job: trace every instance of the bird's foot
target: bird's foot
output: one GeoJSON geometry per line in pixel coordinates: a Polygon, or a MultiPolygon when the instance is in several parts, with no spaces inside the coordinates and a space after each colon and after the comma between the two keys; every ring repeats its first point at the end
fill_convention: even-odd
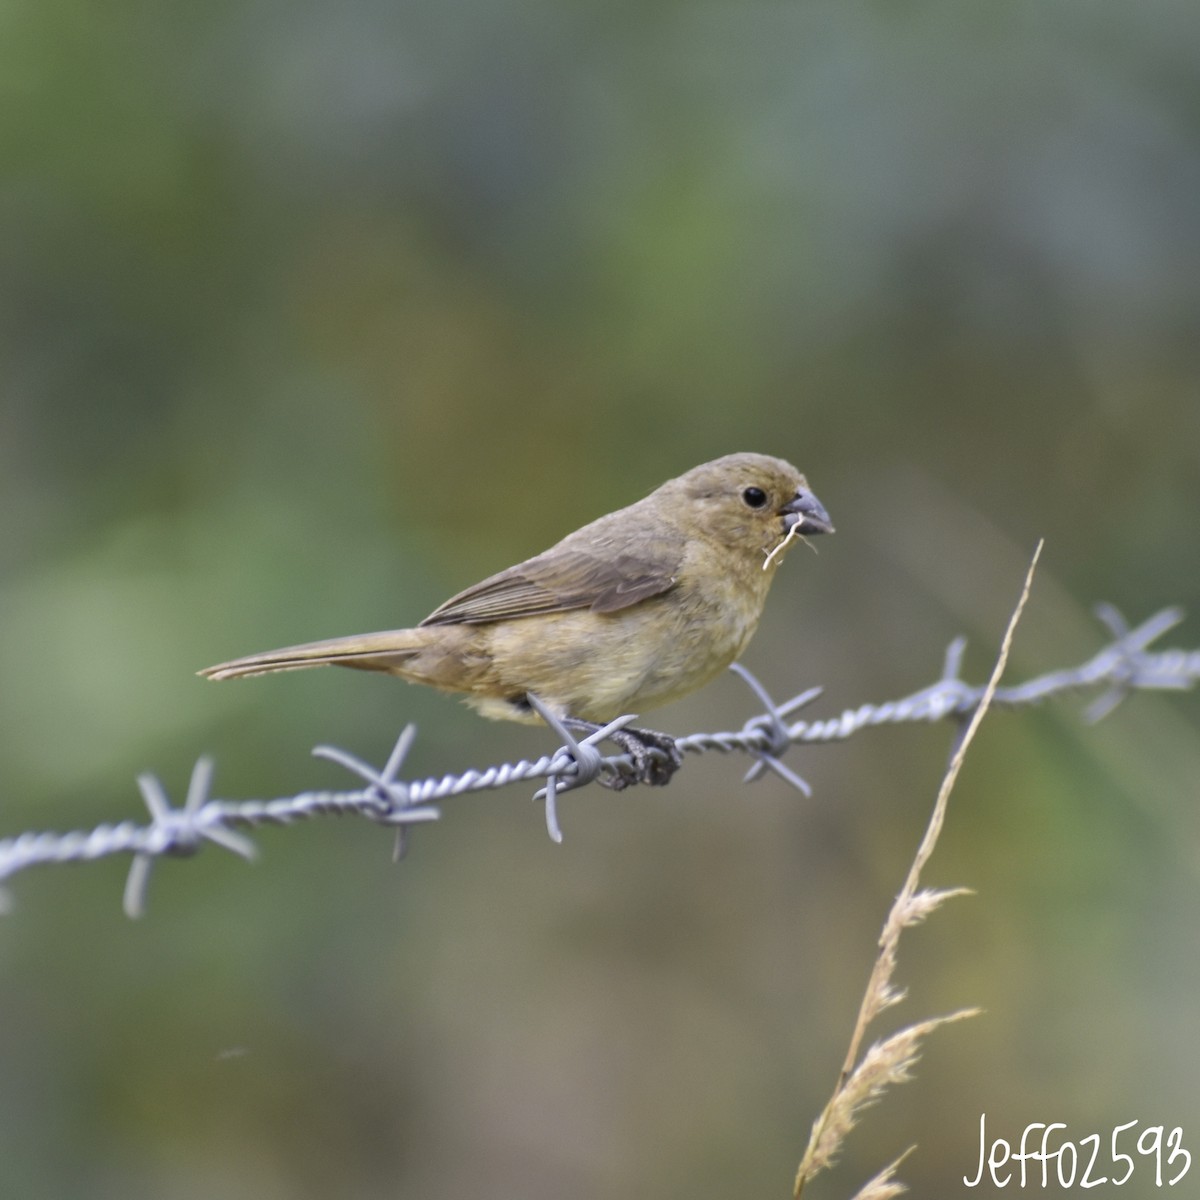
{"type": "Polygon", "coordinates": [[[666,786],[682,764],[682,754],[677,747],[675,736],[652,730],[626,727],[611,734],[611,738],[632,760],[636,782],[652,786],[666,786]]]}
{"type": "MultiPolygon", "coordinates": [[[[633,784],[644,784],[650,786],[666,786],[682,764],[682,754],[677,747],[675,736],[657,731],[630,727],[610,731],[606,736],[630,758],[630,766],[624,769],[618,768],[599,777],[597,782],[612,790],[621,790],[633,784]]],[[[602,727],[593,723],[571,718],[564,723],[569,727],[594,733],[602,727]]]]}

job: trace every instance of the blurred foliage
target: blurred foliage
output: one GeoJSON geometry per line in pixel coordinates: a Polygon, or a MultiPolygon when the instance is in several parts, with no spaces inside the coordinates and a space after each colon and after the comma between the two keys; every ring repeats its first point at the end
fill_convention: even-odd
{"type": "MultiPolygon", "coordinates": [[[[420,722],[413,772],[456,770],[547,749],[538,731],[488,726],[446,699],[347,671],[208,687],[191,671],[241,651],[416,621],[448,594],[707,458],[742,448],[781,454],[805,468],[840,529],[818,556],[793,552],[747,660],[781,696],[820,681],[829,709],[907,692],[931,679],[950,636],[970,633],[972,675],[983,675],[1037,536],[1049,543],[1011,671],[1021,677],[1088,655],[1101,639],[1086,608],[1107,597],[1139,619],[1166,602],[1197,606],[1200,484],[1200,8],[1186,0],[735,4],[251,0],[175,5],[17,0],[0,10],[0,739],[5,831],[82,825],[135,813],[134,773],[153,767],[179,792],[197,751],[215,751],[222,795],[280,795],[335,778],[304,751],[324,739],[380,759],[403,721],[420,722]]],[[[940,776],[946,732],[907,728],[796,756],[817,792],[807,803],[773,780],[742,793],[737,762],[694,763],[663,793],[569,797],[563,848],[550,846],[522,789],[454,804],[396,872],[380,831],[335,825],[265,835],[257,869],[213,857],[159,870],[142,925],[120,917],[118,864],[27,876],[0,934],[0,1160],[10,1194],[169,1199],[781,1196],[838,1065],[887,903],[902,877],[940,776]]],[[[916,1083],[872,1113],[824,1194],[843,1195],[916,1140],[903,1174],[920,1193],[948,1195],[976,1165],[979,1112],[1009,1138],[1031,1120],[1065,1120],[1077,1137],[1135,1118],[1197,1128],[1198,701],[1140,696],[1096,729],[1068,706],[990,719],[964,773],[930,882],[977,888],[910,937],[907,1019],[978,1003],[988,1015],[935,1037],[916,1083]]],[[[740,724],[751,702],[732,678],[662,714],[678,732],[740,724]]]]}

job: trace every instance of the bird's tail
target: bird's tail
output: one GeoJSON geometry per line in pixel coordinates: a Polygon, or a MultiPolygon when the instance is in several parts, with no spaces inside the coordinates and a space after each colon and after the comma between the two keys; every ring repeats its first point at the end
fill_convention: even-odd
{"type": "Polygon", "coordinates": [[[406,663],[422,650],[428,642],[428,630],[406,629],[393,631],[351,636],[293,646],[247,656],[200,670],[199,675],[212,680],[222,680],[327,665],[337,665],[402,674],[406,663]]]}

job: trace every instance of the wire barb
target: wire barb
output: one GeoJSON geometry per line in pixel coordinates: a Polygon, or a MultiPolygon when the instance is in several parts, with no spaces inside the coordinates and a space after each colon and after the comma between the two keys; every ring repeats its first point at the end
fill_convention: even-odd
{"type": "Polygon", "coordinates": [[[124,890],[123,907],[127,916],[135,920],[144,915],[146,891],[155,857],[166,855],[181,857],[196,854],[204,838],[250,861],[257,857],[257,849],[250,840],[224,826],[218,810],[203,819],[213,772],[213,760],[202,755],[194,764],[183,808],[173,809],[165,789],[157,777],[146,772],[139,776],[137,782],[152,820],[147,832],[149,839],[145,848],[134,853],[124,890]]]}
{"type": "Polygon", "coordinates": [[[562,749],[553,758],[545,787],[535,793],[534,800],[544,799],[547,833],[553,842],[561,844],[563,837],[557,816],[557,797],[560,792],[584,786],[597,778],[605,765],[605,758],[596,747],[597,742],[632,720],[632,716],[624,716],[592,733],[581,742],[577,741],[565,723],[533,693],[527,693],[526,699],[563,743],[562,749]]]}
{"type": "MultiPolygon", "coordinates": [[[[555,843],[562,841],[557,799],[596,780],[604,773],[628,776],[633,765],[628,754],[603,755],[597,745],[636,718],[627,714],[582,738],[532,695],[529,701],[561,743],[552,755],[422,780],[400,780],[399,773],[416,735],[415,725],[405,726],[382,768],[376,768],[345,750],[319,745],[312,753],[345,768],[364,785],[351,791],[314,791],[271,800],[211,800],[212,760],[202,756],[194,766],[183,805],[176,810],[158,777],[147,773],[137,778],[150,821],[100,825],[89,831],[26,833],[0,840],[0,882],[32,866],[89,861],[122,853],[133,856],[124,892],[124,911],[133,918],[143,914],[151,869],[158,858],[194,856],[207,842],[252,861],[258,854],[254,843],[232,826],[283,825],[327,815],[355,815],[396,830],[395,858],[403,855],[411,826],[440,819],[436,801],[531,780],[544,781],[533,799],[544,801],[547,832],[555,843]]],[[[939,680],[907,697],[846,710],[837,716],[805,720],[794,715],[820,697],[821,688],[809,688],[780,705],[745,666],[732,666],[763,707],[736,732],[695,733],[676,739],[676,749],[685,754],[744,752],[755,759],[745,777],[750,782],[772,772],[808,797],[812,788],[781,759],[792,746],[842,741],[868,726],[953,719],[964,731],[985,692],[959,678],[965,642],[957,638],[947,649],[939,680]]],[[[1133,628],[1111,604],[1095,610],[1113,639],[1082,666],[1053,671],[1018,685],[996,688],[992,703],[998,707],[1023,707],[1069,691],[1103,688],[1084,714],[1087,720],[1100,720],[1135,690],[1190,690],[1200,679],[1200,650],[1149,651],[1150,645],[1182,620],[1182,610],[1167,607],[1133,628]]],[[[8,911],[9,893],[0,888],[0,912],[8,911]]]]}
{"type": "MultiPolygon", "coordinates": [[[[786,722],[784,709],[776,704],[764,686],[747,668],[736,662],[729,668],[747,684],[764,707],[764,714],[749,719],[742,728],[745,735],[761,732],[765,744],[761,750],[748,745],[747,749],[756,759],[743,778],[743,782],[752,782],[760,778],[770,769],[809,799],[812,794],[811,786],[782,762],[782,756],[793,744],[791,731],[786,722]]],[[[786,707],[790,713],[819,697],[822,689],[812,688],[789,701],[786,707]]]]}

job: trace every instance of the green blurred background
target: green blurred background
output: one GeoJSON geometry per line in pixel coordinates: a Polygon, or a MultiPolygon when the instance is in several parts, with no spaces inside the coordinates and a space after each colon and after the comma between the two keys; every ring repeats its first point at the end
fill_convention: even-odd
{"type": "MultiPolygon", "coordinates": [[[[421,728],[407,773],[418,777],[545,752],[540,731],[486,724],[448,698],[372,676],[323,671],[212,687],[193,676],[201,665],[277,644],[413,623],[449,594],[705,459],[743,448],[783,455],[805,469],[839,533],[790,556],[746,661],[779,696],[824,683],[820,713],[903,694],[933,680],[950,637],[969,634],[968,675],[984,676],[1037,537],[1048,543],[1010,678],[1083,660],[1102,643],[1089,606],[1107,598],[1138,620],[1164,604],[1200,602],[1200,8],[1189,0],[911,4],[309,0],[163,5],[18,0],[0,13],[0,835],[137,816],[136,772],[152,768],[179,797],[197,752],[217,755],[217,795],[262,798],[345,781],[306,751],[325,740],[381,761],[405,721],[421,728]]],[[[527,786],[451,802],[397,870],[386,831],[335,821],[262,834],[255,868],[216,853],[157,869],[144,922],[120,915],[123,861],[22,875],[0,934],[0,1192],[9,1197],[237,1199],[784,1197],[810,1125],[836,1075],[886,906],[902,880],[940,778],[949,731],[910,726],[791,756],[816,790],[807,801],[773,778],[745,789],[740,760],[693,761],[668,790],[573,794],[562,802],[565,845],[550,845],[527,786]]],[[[968,1195],[981,1115],[1010,1140],[1030,1121],[1065,1121],[1076,1138],[1131,1120],[1182,1126],[1199,1156],[1200,699],[1137,696],[1099,727],[1084,726],[1077,701],[989,719],[968,761],[928,883],[975,888],[905,940],[897,1022],[980,1004],[987,1015],[935,1035],[914,1082],[873,1110],[816,1196],[844,1196],[914,1141],[903,1175],[921,1195],[968,1195]]],[[[755,705],[732,676],[654,718],[672,731],[737,728],[755,705]]],[[[1160,1195],[1143,1164],[1124,1194],[1160,1195]]],[[[1200,645],[1195,616],[1170,643],[1200,645]]]]}

